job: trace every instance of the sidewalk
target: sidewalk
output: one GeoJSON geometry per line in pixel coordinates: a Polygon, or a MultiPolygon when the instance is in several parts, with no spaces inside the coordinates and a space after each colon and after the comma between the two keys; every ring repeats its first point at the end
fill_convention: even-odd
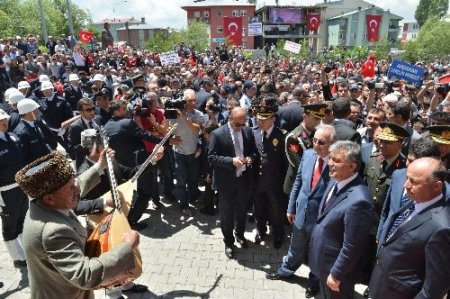
{"type": "MultiPolygon", "coordinates": [[[[145,221],[149,224],[148,228],[142,231],[141,242],[139,247],[143,258],[143,275],[135,282],[149,286],[149,292],[137,295],[123,296],[127,298],[139,299],[150,298],[261,298],[267,299],[274,298],[305,298],[305,290],[309,270],[304,266],[295,274],[299,275],[287,282],[283,281],[272,281],[265,279],[265,273],[270,270],[274,270],[279,266],[283,256],[287,251],[289,241],[279,250],[274,250],[270,239],[260,245],[250,244],[249,248],[236,250],[235,259],[231,260],[225,256],[221,233],[217,215],[212,217],[203,215],[197,211],[196,215],[187,219],[179,212],[177,204],[172,204],[163,200],[164,208],[155,211],[149,208],[144,216],[145,221]]],[[[0,281],[6,284],[0,290],[0,298],[24,299],[30,297],[30,292],[28,286],[27,271],[13,268],[12,263],[3,242],[0,242],[0,281]]],[[[250,241],[254,240],[254,224],[248,223],[246,236],[250,241]]],[[[365,286],[358,285],[355,299],[361,299],[365,286]]],[[[97,298],[104,298],[104,291],[99,290],[95,293],[97,298]]]]}

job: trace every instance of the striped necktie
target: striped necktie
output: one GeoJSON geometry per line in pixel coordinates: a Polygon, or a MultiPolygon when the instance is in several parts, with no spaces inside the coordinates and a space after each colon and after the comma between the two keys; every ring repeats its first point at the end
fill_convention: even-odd
{"type": "Polygon", "coordinates": [[[404,211],[400,214],[397,217],[394,221],[386,237],[386,240],[388,240],[394,233],[398,228],[411,214],[415,209],[415,204],[413,203],[412,202],[411,206],[404,211]]]}

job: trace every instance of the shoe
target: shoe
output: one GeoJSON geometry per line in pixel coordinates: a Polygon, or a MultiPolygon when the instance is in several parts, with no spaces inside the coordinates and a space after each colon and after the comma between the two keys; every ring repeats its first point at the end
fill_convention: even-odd
{"type": "Polygon", "coordinates": [[[147,228],[148,224],[147,224],[143,222],[134,222],[130,224],[131,228],[134,230],[139,231],[144,229],[147,228]]]}
{"type": "Polygon", "coordinates": [[[162,204],[159,202],[152,202],[152,208],[155,210],[160,210],[158,209],[162,208],[162,204]]]}
{"type": "Polygon", "coordinates": [[[214,216],[215,215],[215,211],[214,208],[202,208],[201,210],[200,208],[200,213],[211,216],[214,216]]]}
{"type": "Polygon", "coordinates": [[[266,274],[266,279],[273,280],[281,280],[287,278],[282,276],[276,271],[272,271],[274,272],[270,272],[266,274]]]}
{"type": "Polygon", "coordinates": [[[255,244],[259,244],[265,239],[266,233],[256,233],[255,238],[255,244]]]}
{"type": "Polygon", "coordinates": [[[282,247],[283,243],[283,239],[275,239],[273,243],[274,248],[276,249],[280,249],[282,247]]]}
{"type": "Polygon", "coordinates": [[[27,262],[24,260],[15,260],[13,263],[15,268],[23,268],[27,267],[27,262]]]}
{"type": "Polygon", "coordinates": [[[225,255],[230,259],[232,259],[234,256],[234,252],[233,248],[229,246],[225,246],[225,255]]]}
{"type": "Polygon", "coordinates": [[[319,293],[319,289],[318,288],[314,288],[308,287],[306,288],[305,297],[307,298],[311,298],[315,296],[319,293]]]}
{"type": "Polygon", "coordinates": [[[368,286],[363,293],[363,295],[365,298],[369,298],[370,292],[370,291],[368,286]]]}
{"type": "Polygon", "coordinates": [[[148,291],[148,287],[144,285],[138,284],[134,284],[131,288],[124,290],[122,290],[122,292],[141,293],[147,292],[148,291]]]}
{"type": "Polygon", "coordinates": [[[249,246],[248,241],[243,235],[239,235],[235,234],[236,241],[240,244],[242,248],[248,248],[249,246]]]}
{"type": "Polygon", "coordinates": [[[193,217],[194,215],[194,211],[188,207],[188,208],[183,209],[181,210],[182,214],[183,214],[189,217],[193,217]]]}

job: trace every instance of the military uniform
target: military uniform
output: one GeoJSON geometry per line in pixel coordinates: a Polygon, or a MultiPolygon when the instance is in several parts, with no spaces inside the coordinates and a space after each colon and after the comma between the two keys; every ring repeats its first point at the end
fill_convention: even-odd
{"type": "MultiPolygon", "coordinates": [[[[435,125],[433,126],[429,126],[427,129],[432,140],[439,144],[441,148],[442,147],[450,147],[450,125],[435,125]]],[[[441,159],[448,171],[449,169],[450,171],[450,152],[448,152],[448,153],[442,156],[441,157],[441,159]]],[[[441,154],[442,155],[442,151],[441,154]]]]}

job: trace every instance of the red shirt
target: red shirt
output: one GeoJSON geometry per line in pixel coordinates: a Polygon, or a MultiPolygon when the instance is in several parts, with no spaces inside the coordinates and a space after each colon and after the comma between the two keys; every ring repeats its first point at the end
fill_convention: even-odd
{"type": "MultiPolygon", "coordinates": [[[[149,132],[156,136],[161,137],[163,137],[163,135],[157,131],[148,118],[143,117],[141,120],[142,126],[144,130],[149,132]]],[[[165,120],[164,114],[164,110],[162,109],[157,109],[152,113],[151,113],[155,118],[157,123],[160,124],[165,120]]],[[[157,144],[144,140],[143,139],[146,149],[147,153],[151,153],[156,145],[157,144]]]]}

